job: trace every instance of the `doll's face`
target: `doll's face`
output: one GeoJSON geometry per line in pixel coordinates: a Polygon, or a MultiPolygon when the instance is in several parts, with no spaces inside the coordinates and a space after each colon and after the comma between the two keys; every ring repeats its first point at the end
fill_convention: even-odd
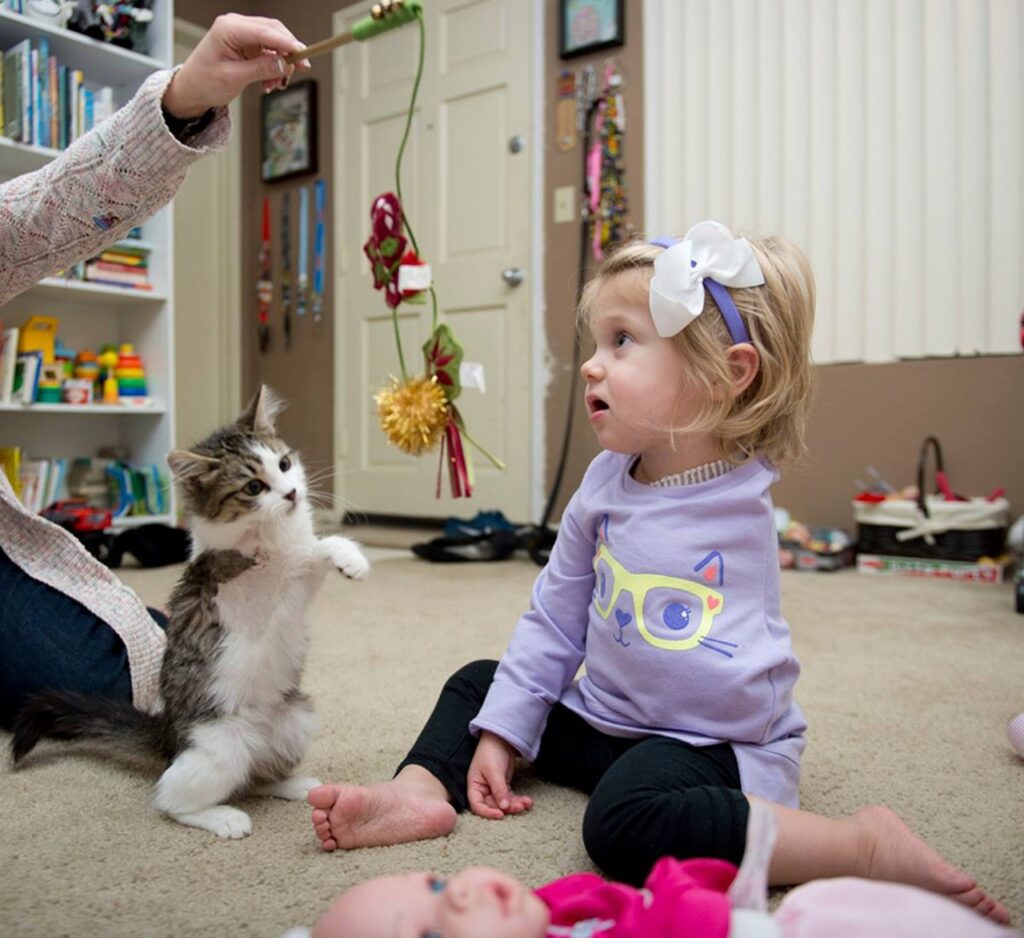
{"type": "Polygon", "coordinates": [[[495,869],[476,867],[463,870],[446,879],[426,873],[409,873],[377,878],[360,884],[344,893],[319,920],[313,930],[314,938],[500,938],[544,938],[549,918],[547,907],[531,890],[514,878],[495,869]]]}

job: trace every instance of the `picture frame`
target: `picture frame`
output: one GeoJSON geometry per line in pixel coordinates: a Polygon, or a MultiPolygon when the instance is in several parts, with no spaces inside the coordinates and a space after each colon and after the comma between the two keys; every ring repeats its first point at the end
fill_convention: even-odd
{"type": "Polygon", "coordinates": [[[559,0],[558,8],[559,22],[559,55],[563,60],[623,45],[625,40],[624,0],[559,0]]]}
{"type": "Polygon", "coordinates": [[[270,183],[317,172],[317,160],[316,81],[305,80],[262,96],[260,113],[261,177],[263,182],[270,183]]]}

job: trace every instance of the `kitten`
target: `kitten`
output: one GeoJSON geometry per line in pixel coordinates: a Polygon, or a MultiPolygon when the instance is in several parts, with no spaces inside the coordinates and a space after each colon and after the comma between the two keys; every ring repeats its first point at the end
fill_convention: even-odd
{"type": "Polygon", "coordinates": [[[273,420],[282,405],[268,388],[262,387],[238,422],[218,430],[189,451],[173,451],[167,458],[191,519],[193,555],[170,597],[167,645],[160,676],[162,712],[146,715],[124,702],[64,692],[46,692],[33,698],[17,717],[11,749],[16,763],[43,738],[92,738],[153,751],[170,763],[157,782],[154,807],[185,825],[199,827],[225,838],[241,838],[252,831],[249,815],[223,802],[242,790],[299,801],[319,781],[291,774],[306,752],[316,725],[310,701],[298,688],[308,648],[307,607],[331,568],[353,579],[362,579],[370,568],[357,544],[341,536],[318,538],[314,532],[304,470],[298,457],[276,434],[273,420]]]}

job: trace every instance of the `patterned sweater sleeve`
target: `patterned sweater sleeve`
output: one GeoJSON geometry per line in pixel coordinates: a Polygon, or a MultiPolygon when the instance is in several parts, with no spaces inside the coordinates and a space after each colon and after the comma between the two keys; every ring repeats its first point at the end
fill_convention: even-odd
{"type": "Polygon", "coordinates": [[[151,74],[128,104],[77,141],[44,168],[0,184],[0,306],[32,284],[94,254],[119,239],[173,198],[189,167],[206,152],[224,147],[230,133],[230,121],[226,109],[218,109],[212,122],[185,145],[171,134],[162,117],[161,100],[174,72],[167,70],[151,74]]]}

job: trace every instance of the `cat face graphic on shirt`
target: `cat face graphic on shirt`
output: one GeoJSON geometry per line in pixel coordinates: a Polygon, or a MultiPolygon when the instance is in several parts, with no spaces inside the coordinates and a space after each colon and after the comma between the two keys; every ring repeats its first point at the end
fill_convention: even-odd
{"type": "Polygon", "coordinates": [[[599,526],[598,545],[594,560],[595,582],[593,605],[600,616],[615,628],[613,639],[625,648],[633,641],[628,637],[630,626],[635,626],[636,633],[648,644],[665,651],[686,651],[700,647],[731,658],[736,645],[710,636],[716,617],[724,610],[725,597],[715,586],[724,586],[724,559],[718,551],[711,551],[694,566],[693,571],[701,579],[692,579],[655,573],[646,573],[629,570],[615,558],[609,538],[609,521],[606,514],[599,526]]]}

